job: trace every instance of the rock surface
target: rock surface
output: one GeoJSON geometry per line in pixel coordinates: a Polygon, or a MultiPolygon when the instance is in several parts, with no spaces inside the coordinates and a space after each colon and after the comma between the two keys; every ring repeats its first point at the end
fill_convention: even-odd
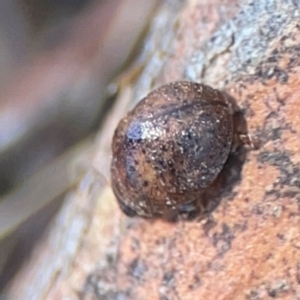
{"type": "MultiPolygon", "coordinates": [[[[55,278],[42,293],[45,299],[123,299],[156,300],[183,299],[300,299],[300,142],[300,108],[299,104],[300,90],[300,51],[300,4],[296,1],[273,0],[245,1],[178,1],[165,1],[154,18],[140,60],[147,63],[133,91],[133,103],[157,86],[175,80],[191,80],[205,83],[222,90],[233,98],[243,113],[249,132],[260,139],[261,145],[258,151],[239,151],[230,158],[225,168],[216,193],[210,196],[220,203],[210,215],[199,221],[169,223],[159,220],[130,219],[122,215],[109,188],[103,189],[98,202],[92,202],[95,209],[86,210],[89,220],[79,244],[69,258],[69,263],[55,272],[55,278]]],[[[25,295],[37,276],[31,260],[17,279],[10,292],[17,300],[21,292],[25,295]],[[20,276],[26,279],[20,284],[20,276]]],[[[95,159],[96,166],[108,151],[110,134],[106,134],[106,143],[99,138],[99,151],[95,159]]],[[[115,125],[111,120],[103,131],[111,132],[115,125]]],[[[118,105],[123,106],[124,96],[118,105]]]]}

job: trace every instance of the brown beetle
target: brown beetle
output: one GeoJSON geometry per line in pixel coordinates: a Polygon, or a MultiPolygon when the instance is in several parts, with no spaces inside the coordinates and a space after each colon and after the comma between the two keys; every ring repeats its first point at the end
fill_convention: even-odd
{"type": "Polygon", "coordinates": [[[180,81],[164,85],[153,91],[138,103],[136,107],[121,120],[114,134],[112,145],[113,158],[111,167],[112,187],[121,208],[129,216],[155,217],[160,216],[165,216],[175,211],[191,211],[197,207],[201,206],[201,197],[204,191],[213,183],[223,167],[231,150],[233,139],[233,119],[230,105],[222,93],[206,85],[192,82],[180,81]]]}

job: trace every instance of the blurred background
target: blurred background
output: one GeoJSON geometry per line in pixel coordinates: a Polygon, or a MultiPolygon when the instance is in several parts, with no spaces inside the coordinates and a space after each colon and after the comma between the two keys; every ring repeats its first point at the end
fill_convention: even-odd
{"type": "Polygon", "coordinates": [[[142,46],[141,39],[158,1],[154,0],[1,0],[0,4],[0,293],[18,271],[45,230],[62,203],[64,194],[72,184],[76,183],[77,177],[70,178],[68,174],[69,165],[77,154],[87,149],[92,144],[93,136],[113,102],[118,85],[112,83],[129,65],[142,46]]]}

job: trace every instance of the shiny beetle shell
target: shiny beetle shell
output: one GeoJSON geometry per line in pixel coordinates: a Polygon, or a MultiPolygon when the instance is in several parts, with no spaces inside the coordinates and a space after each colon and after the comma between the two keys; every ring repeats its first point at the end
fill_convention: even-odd
{"type": "Polygon", "coordinates": [[[180,81],[164,85],[153,91],[138,103],[136,107],[121,120],[115,131],[112,144],[112,152],[113,156],[111,165],[112,187],[121,208],[127,215],[133,216],[152,217],[163,216],[173,211],[181,211],[187,208],[192,211],[196,206],[201,206],[201,195],[214,181],[222,169],[229,155],[233,138],[233,120],[230,106],[221,92],[206,85],[192,82],[180,81]]]}

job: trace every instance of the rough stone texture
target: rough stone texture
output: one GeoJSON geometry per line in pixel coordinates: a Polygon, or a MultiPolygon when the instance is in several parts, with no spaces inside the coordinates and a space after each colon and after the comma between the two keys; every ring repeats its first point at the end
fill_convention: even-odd
{"type": "MultiPolygon", "coordinates": [[[[202,82],[223,90],[233,98],[241,109],[247,122],[248,131],[261,139],[261,148],[257,151],[241,151],[229,158],[216,192],[210,196],[219,199],[219,205],[210,215],[200,221],[169,223],[158,220],[131,219],[120,214],[111,195],[105,194],[100,197],[100,205],[107,207],[105,224],[96,232],[92,222],[74,258],[74,262],[70,268],[56,277],[56,283],[47,292],[48,299],[58,299],[57,295],[69,296],[73,299],[160,300],[183,299],[300,299],[300,170],[299,139],[300,130],[299,85],[300,4],[297,0],[221,1],[192,0],[188,1],[166,1],[155,17],[140,60],[147,63],[134,90],[133,103],[141,98],[152,88],[170,81],[187,79],[202,82]],[[93,243],[88,243],[88,232],[93,243]]],[[[102,161],[99,153],[95,161],[102,161]]],[[[97,214],[93,219],[97,224],[97,214]]]]}
{"type": "MultiPolygon", "coordinates": [[[[124,299],[266,299],[270,298],[287,299],[300,298],[299,273],[300,255],[299,248],[300,233],[299,224],[300,220],[299,134],[300,123],[298,97],[299,75],[299,9],[297,1],[249,1],[236,4],[227,1],[208,5],[201,1],[189,1],[179,12],[173,24],[167,24],[175,32],[165,54],[168,58],[152,80],[151,86],[182,78],[204,82],[222,89],[234,98],[244,113],[249,132],[259,137],[261,141],[261,150],[247,153],[243,161],[234,156],[228,163],[227,174],[233,178],[227,181],[220,191],[220,204],[208,218],[200,222],[169,224],[159,221],[146,221],[142,220],[124,221],[126,231],[121,238],[116,266],[118,275],[117,289],[124,299]]],[[[144,91],[144,80],[155,67],[158,49],[153,55],[140,81],[144,91]]],[[[156,29],[148,43],[157,39],[161,29],[156,29]]],[[[166,36],[161,36],[162,44],[166,36]]]]}

